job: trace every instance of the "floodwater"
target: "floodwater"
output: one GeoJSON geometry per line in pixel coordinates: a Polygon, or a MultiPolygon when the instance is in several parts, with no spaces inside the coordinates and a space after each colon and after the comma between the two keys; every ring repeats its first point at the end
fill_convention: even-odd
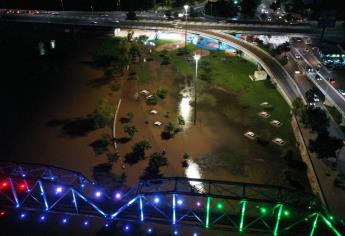
{"type": "MultiPolygon", "coordinates": [[[[74,34],[51,30],[47,31],[35,31],[31,28],[23,26],[19,28],[10,28],[1,32],[1,61],[0,65],[1,77],[0,97],[1,111],[1,122],[0,126],[1,136],[0,148],[1,160],[5,161],[30,162],[54,165],[81,172],[89,178],[93,175],[92,171],[94,166],[106,162],[105,158],[98,157],[89,145],[99,138],[105,130],[94,130],[88,116],[92,113],[100,99],[108,95],[110,90],[107,83],[102,83],[103,71],[92,67],[90,55],[99,36],[98,34],[78,33],[74,34]]],[[[118,101],[114,94],[109,100],[118,101]]]]}

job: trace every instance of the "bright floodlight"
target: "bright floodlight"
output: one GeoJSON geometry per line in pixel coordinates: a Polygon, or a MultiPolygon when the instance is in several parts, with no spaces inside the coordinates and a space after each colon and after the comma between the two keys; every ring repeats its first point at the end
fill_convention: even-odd
{"type": "Polygon", "coordinates": [[[200,55],[199,54],[195,54],[193,57],[196,62],[198,62],[199,58],[200,60],[200,55]]]}
{"type": "Polygon", "coordinates": [[[62,221],[63,224],[67,223],[67,219],[65,217],[62,221]]]}
{"type": "Polygon", "coordinates": [[[195,204],[199,207],[201,206],[201,205],[200,201],[199,201],[195,204]]]}
{"type": "Polygon", "coordinates": [[[174,235],[178,235],[178,231],[176,229],[174,232],[174,235]]]}
{"type": "Polygon", "coordinates": [[[149,233],[153,232],[152,231],[152,228],[148,228],[147,231],[149,233]]]}
{"type": "Polygon", "coordinates": [[[188,11],[189,5],[184,5],[184,9],[187,11],[188,11]]]}
{"type": "Polygon", "coordinates": [[[88,221],[85,221],[84,224],[84,226],[88,226],[89,222],[88,224],[88,221]]]}
{"type": "Polygon", "coordinates": [[[24,213],[23,212],[20,216],[20,218],[23,218],[21,219],[25,218],[26,214],[24,213]]]}
{"type": "Polygon", "coordinates": [[[42,221],[46,220],[45,219],[45,216],[41,216],[40,219],[42,221]]]}
{"type": "Polygon", "coordinates": [[[126,225],[124,229],[126,230],[124,231],[129,231],[130,230],[130,226],[128,225],[126,225]]]}
{"type": "Polygon", "coordinates": [[[155,203],[159,203],[160,201],[159,197],[155,197],[154,200],[155,203]]]}
{"type": "Polygon", "coordinates": [[[178,205],[182,205],[183,203],[184,202],[180,199],[177,201],[178,205]]]}

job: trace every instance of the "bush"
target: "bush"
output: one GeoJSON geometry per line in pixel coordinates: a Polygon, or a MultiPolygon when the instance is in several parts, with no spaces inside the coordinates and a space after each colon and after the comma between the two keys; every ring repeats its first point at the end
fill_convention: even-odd
{"type": "Polygon", "coordinates": [[[266,140],[260,137],[259,136],[256,140],[257,144],[258,144],[265,147],[266,146],[270,143],[266,140]]]}
{"type": "Polygon", "coordinates": [[[166,98],[168,91],[168,90],[164,88],[161,88],[156,91],[156,95],[161,99],[162,99],[166,98]]]}
{"type": "Polygon", "coordinates": [[[157,104],[159,101],[159,97],[155,94],[153,94],[152,97],[148,98],[146,101],[147,105],[157,105],[157,104]]]}
{"type": "Polygon", "coordinates": [[[95,110],[92,115],[93,121],[94,119],[94,124],[96,128],[102,128],[106,126],[107,125],[111,126],[116,110],[116,106],[112,105],[107,99],[102,99],[97,106],[95,110]]]}
{"type": "Polygon", "coordinates": [[[115,92],[116,91],[118,91],[120,87],[119,83],[115,82],[112,82],[110,86],[110,89],[115,92]]]}

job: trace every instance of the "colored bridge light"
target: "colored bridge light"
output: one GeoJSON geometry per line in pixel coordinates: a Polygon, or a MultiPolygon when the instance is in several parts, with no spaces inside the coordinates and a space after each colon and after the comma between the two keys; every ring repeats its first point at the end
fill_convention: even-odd
{"type": "Polygon", "coordinates": [[[23,189],[24,191],[27,187],[26,183],[21,183],[19,186],[19,190],[23,191],[23,189]]]}
{"type": "Polygon", "coordinates": [[[218,210],[222,210],[223,208],[223,204],[221,203],[217,203],[217,208],[218,210]]]}
{"type": "Polygon", "coordinates": [[[287,217],[290,216],[290,212],[288,210],[284,210],[283,213],[283,215],[287,217]]]}
{"type": "Polygon", "coordinates": [[[9,184],[5,181],[4,180],[1,184],[1,188],[6,188],[8,185],[9,184]]]}
{"type": "Polygon", "coordinates": [[[152,233],[153,229],[152,231],[152,228],[148,228],[147,231],[147,233],[152,233]]]}
{"type": "Polygon", "coordinates": [[[1,218],[3,216],[5,216],[6,212],[5,211],[1,211],[0,214],[1,218]]]}
{"type": "Polygon", "coordinates": [[[97,191],[95,194],[96,197],[99,198],[103,195],[102,194],[100,191],[97,191]]]}
{"type": "Polygon", "coordinates": [[[197,207],[200,207],[201,206],[201,202],[199,201],[196,203],[197,207]]]}
{"type": "Polygon", "coordinates": [[[160,201],[160,198],[159,197],[155,197],[154,200],[154,201],[157,205],[160,201]]]}
{"type": "Polygon", "coordinates": [[[67,218],[63,218],[65,219],[62,219],[62,223],[65,224],[67,223],[67,218]]]}
{"type": "Polygon", "coordinates": [[[122,197],[121,192],[120,194],[119,192],[115,194],[115,199],[119,200],[120,198],[121,200],[121,195],[122,197]]]}
{"type": "Polygon", "coordinates": [[[129,231],[130,230],[130,226],[129,225],[125,225],[124,229],[125,231],[129,231]]]}
{"type": "Polygon", "coordinates": [[[62,187],[57,187],[55,192],[57,193],[55,194],[60,194],[62,191],[63,190],[62,187]]]}
{"type": "Polygon", "coordinates": [[[46,218],[43,214],[40,218],[41,221],[44,221],[46,218]]]}
{"type": "Polygon", "coordinates": [[[179,199],[177,202],[178,205],[182,205],[183,204],[183,200],[179,199]]]}
{"type": "Polygon", "coordinates": [[[26,216],[25,212],[24,214],[23,212],[20,216],[21,219],[24,219],[26,216]]]}
{"type": "Polygon", "coordinates": [[[178,231],[176,230],[174,230],[174,235],[178,235],[178,231]]]}
{"type": "Polygon", "coordinates": [[[84,221],[84,226],[88,226],[89,224],[89,222],[88,221],[84,221]]]}
{"type": "Polygon", "coordinates": [[[261,206],[260,211],[262,214],[266,214],[267,213],[267,209],[263,207],[262,208],[261,206]]]}

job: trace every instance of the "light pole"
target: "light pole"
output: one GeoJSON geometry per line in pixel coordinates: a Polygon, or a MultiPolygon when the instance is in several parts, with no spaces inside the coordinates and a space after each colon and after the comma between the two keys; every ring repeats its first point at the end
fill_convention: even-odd
{"type": "Polygon", "coordinates": [[[194,89],[194,125],[196,125],[197,108],[197,97],[196,88],[197,84],[198,68],[198,62],[200,59],[200,55],[196,54],[192,57],[194,58],[196,67],[195,68],[195,72],[194,89]]]}
{"type": "Polygon", "coordinates": [[[63,0],[60,0],[61,5],[62,9],[62,11],[64,11],[64,7],[63,0]]]}
{"type": "Polygon", "coordinates": [[[185,27],[185,48],[187,45],[187,24],[188,16],[187,18],[188,13],[189,5],[184,5],[185,13],[185,22],[186,20],[185,27]]]}

